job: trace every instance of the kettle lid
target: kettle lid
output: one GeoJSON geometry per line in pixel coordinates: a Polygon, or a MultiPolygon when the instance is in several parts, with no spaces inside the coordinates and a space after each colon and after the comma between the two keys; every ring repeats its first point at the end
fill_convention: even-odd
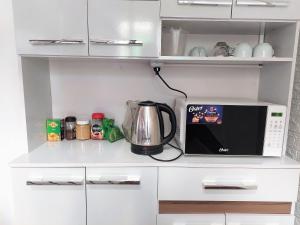
{"type": "Polygon", "coordinates": [[[150,101],[143,101],[138,104],[140,106],[156,106],[157,104],[157,103],[150,101]]]}

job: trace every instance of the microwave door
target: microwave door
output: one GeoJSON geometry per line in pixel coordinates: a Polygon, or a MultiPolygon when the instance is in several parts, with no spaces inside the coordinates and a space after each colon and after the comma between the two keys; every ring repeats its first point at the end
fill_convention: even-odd
{"type": "MultiPolygon", "coordinates": [[[[187,111],[185,154],[193,154],[234,155],[262,155],[267,112],[267,106],[230,106],[194,105],[193,109],[198,109],[202,108],[203,111],[200,117],[204,119],[194,119],[195,113],[194,112],[191,116],[189,111],[187,111]],[[208,113],[207,109],[212,112],[208,113]]],[[[199,116],[199,112],[195,114],[199,116]]]]}

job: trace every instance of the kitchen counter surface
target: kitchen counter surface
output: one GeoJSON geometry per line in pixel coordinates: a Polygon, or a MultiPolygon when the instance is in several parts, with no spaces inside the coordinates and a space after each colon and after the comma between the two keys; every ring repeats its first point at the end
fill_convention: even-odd
{"type": "MultiPolygon", "coordinates": [[[[137,167],[153,167],[151,166],[164,167],[172,166],[179,167],[212,167],[237,168],[271,168],[278,169],[282,168],[293,169],[300,169],[300,163],[297,162],[287,157],[281,158],[241,157],[215,157],[193,156],[184,156],[173,162],[162,162],[156,161],[147,156],[142,156],[131,153],[130,148],[130,144],[123,140],[112,144],[106,141],[73,141],[51,142],[47,142],[28,154],[24,154],[9,164],[12,167],[120,167],[124,166],[137,167]]],[[[165,145],[165,150],[162,154],[155,156],[158,158],[165,159],[169,159],[178,155],[178,151],[165,145]]]]}

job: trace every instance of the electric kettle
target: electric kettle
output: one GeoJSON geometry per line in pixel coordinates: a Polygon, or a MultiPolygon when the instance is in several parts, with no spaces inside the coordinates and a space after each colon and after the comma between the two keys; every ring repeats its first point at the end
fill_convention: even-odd
{"type": "Polygon", "coordinates": [[[123,122],[122,126],[125,138],[131,143],[131,151],[136,154],[145,155],[153,155],[161,153],[163,150],[163,145],[168,143],[174,138],[176,131],[176,117],[174,111],[168,105],[160,103],[156,103],[151,101],[127,101],[127,110],[124,122],[123,122]],[[164,134],[164,122],[162,112],[167,113],[169,117],[171,125],[171,129],[170,133],[166,137],[164,134]]]}

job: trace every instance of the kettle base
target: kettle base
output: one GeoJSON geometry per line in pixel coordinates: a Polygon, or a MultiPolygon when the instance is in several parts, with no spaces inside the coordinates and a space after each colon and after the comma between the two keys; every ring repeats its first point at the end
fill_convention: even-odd
{"type": "Polygon", "coordinates": [[[131,144],[131,151],[136,154],[141,155],[154,155],[159,154],[163,152],[163,145],[151,146],[143,146],[131,144]]]}

